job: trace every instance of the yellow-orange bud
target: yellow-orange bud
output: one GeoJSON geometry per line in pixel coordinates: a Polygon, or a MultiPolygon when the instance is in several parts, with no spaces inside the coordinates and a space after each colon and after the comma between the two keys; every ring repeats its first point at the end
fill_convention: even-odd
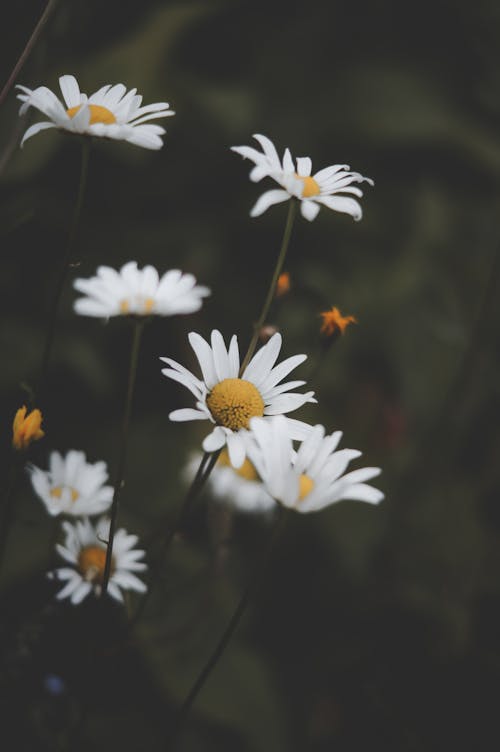
{"type": "Polygon", "coordinates": [[[337,307],[332,307],[331,309],[320,314],[322,318],[321,333],[325,334],[328,338],[337,333],[343,334],[347,326],[352,323],[357,323],[357,319],[351,315],[343,317],[337,307]]]}
{"type": "Polygon", "coordinates": [[[276,297],[280,297],[286,294],[290,291],[291,285],[290,280],[290,276],[288,272],[284,272],[279,275],[279,277],[276,285],[276,289],[275,293],[276,297]]]}
{"type": "Polygon", "coordinates": [[[42,420],[42,415],[40,409],[34,409],[27,416],[27,407],[23,406],[17,410],[13,423],[13,435],[12,444],[14,449],[22,451],[27,449],[32,441],[39,440],[44,436],[44,432],[41,428],[42,420]]]}

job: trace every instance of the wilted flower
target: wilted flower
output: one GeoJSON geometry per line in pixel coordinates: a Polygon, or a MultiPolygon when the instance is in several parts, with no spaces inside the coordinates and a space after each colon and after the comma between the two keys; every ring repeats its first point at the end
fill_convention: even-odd
{"type": "Polygon", "coordinates": [[[34,409],[27,416],[27,407],[23,406],[17,410],[13,423],[13,435],[12,444],[15,450],[26,450],[32,442],[40,439],[44,436],[44,432],[41,428],[42,420],[42,415],[40,409],[34,409]]]}
{"type": "Polygon", "coordinates": [[[76,516],[100,514],[108,509],[111,504],[113,495],[113,487],[104,485],[108,479],[107,467],[105,462],[88,463],[84,452],[73,450],[69,450],[64,458],[57,450],[51,453],[49,463],[49,470],[45,471],[32,465],[28,468],[34,490],[43,502],[49,514],[55,516],[62,514],[76,516]]]}
{"type": "Polygon", "coordinates": [[[360,198],[363,194],[361,190],[351,184],[365,181],[373,186],[373,181],[356,172],[350,172],[350,166],[338,164],[327,167],[311,176],[312,164],[310,157],[297,158],[295,165],[288,147],[285,151],[282,163],[274,145],[267,137],[260,134],[254,134],[254,138],[262,145],[263,152],[259,152],[255,148],[248,146],[231,147],[233,151],[253,161],[255,165],[250,174],[250,179],[257,183],[265,177],[272,177],[282,188],[270,190],[260,196],[250,213],[252,217],[259,216],[271,206],[293,198],[299,199],[301,203],[301,214],[310,222],[318,215],[321,204],[333,210],[350,214],[356,221],[362,218],[362,210],[358,201],[343,194],[350,194],[360,198]]]}
{"type": "Polygon", "coordinates": [[[271,496],[285,506],[302,513],[318,511],[342,499],[357,500],[375,504],[383,500],[383,493],[365,483],[380,474],[380,468],[368,467],[344,473],[350,461],[360,456],[361,452],[351,449],[335,450],[343,433],[338,431],[326,437],[324,426],[316,425],[301,444],[298,452],[294,452],[287,428],[280,415],[268,421],[257,418],[250,420],[251,435],[247,450],[249,456],[271,496]]]}
{"type": "MultiPolygon", "coordinates": [[[[268,416],[290,412],[309,402],[316,402],[311,391],[304,394],[288,393],[292,389],[304,385],[304,381],[281,382],[289,373],[306,359],[307,355],[295,355],[275,366],[282,344],[281,334],[277,333],[256,353],[240,377],[240,361],[237,337],[233,336],[228,350],[220,332],[214,329],[211,336],[211,346],[198,333],[189,333],[189,340],[198,360],[202,373],[202,380],[174,360],[165,357],[160,359],[172,367],[161,370],[163,374],[183,384],[196,397],[196,409],[186,408],[173,411],[169,417],[174,421],[208,420],[216,426],[203,442],[203,449],[208,452],[214,452],[227,445],[231,464],[237,468],[241,467],[246,456],[245,439],[250,419],[255,416],[268,416]]],[[[284,417],[284,424],[291,438],[303,439],[310,428],[305,423],[284,417]]]]}
{"type": "MultiPolygon", "coordinates": [[[[95,526],[85,518],[74,523],[64,522],[63,527],[66,536],[64,545],[57,544],[56,549],[59,554],[70,566],[57,569],[49,574],[52,579],[67,581],[65,585],[56,595],[58,601],[69,597],[72,604],[77,605],[92,592],[97,596],[101,595],[106,560],[107,540],[109,532],[109,518],[102,518],[95,526]]],[[[128,535],[124,529],[118,529],[115,534],[108,591],[111,596],[118,601],[123,602],[122,590],[133,590],[141,593],[146,591],[146,585],[133,573],[146,570],[146,563],[138,561],[144,557],[145,551],[133,548],[138,541],[137,535],[128,535]]]]}
{"type": "Polygon", "coordinates": [[[142,98],[135,89],[128,91],[123,84],[109,85],[104,86],[89,97],[81,92],[76,78],[71,75],[63,75],[58,79],[64,101],[64,105],[51,90],[44,86],[32,90],[24,86],[18,85],[22,93],[17,98],[23,103],[20,109],[21,115],[30,107],[36,108],[50,119],[29,127],[22,140],[21,145],[29,138],[42,130],[53,128],[64,130],[71,133],[126,141],[144,148],[156,150],[163,146],[162,136],[166,130],[159,125],[146,123],[151,120],[175,115],[169,108],[169,103],[163,102],[142,106],[142,98]]]}
{"type": "Polygon", "coordinates": [[[98,267],[96,276],[89,279],[78,278],[73,282],[75,289],[87,296],[75,300],[74,307],[76,313],[89,316],[107,318],[114,316],[127,315],[141,316],[187,314],[199,310],[202,305],[202,299],[211,293],[207,287],[197,286],[195,277],[175,269],[167,272],[160,278],[156,269],[149,265],[139,270],[136,262],[128,262],[119,271],[107,266],[98,267]]]}
{"type": "Polygon", "coordinates": [[[337,307],[333,307],[329,310],[321,313],[320,315],[322,319],[321,331],[325,336],[330,337],[338,333],[343,334],[348,325],[352,323],[357,323],[357,319],[353,315],[343,316],[337,307]]]}

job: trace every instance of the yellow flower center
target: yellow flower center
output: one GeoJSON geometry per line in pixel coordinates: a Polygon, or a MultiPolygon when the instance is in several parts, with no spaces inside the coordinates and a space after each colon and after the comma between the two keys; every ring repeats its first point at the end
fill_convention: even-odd
{"type": "MultiPolygon", "coordinates": [[[[77,562],[77,566],[84,580],[96,584],[102,584],[104,573],[106,558],[106,550],[98,546],[87,546],[80,551],[77,562]]],[[[113,572],[113,561],[112,559],[111,572],[113,572]]]]}
{"type": "Polygon", "coordinates": [[[259,480],[259,476],[253,463],[246,457],[241,468],[234,468],[230,463],[228,451],[224,448],[220,454],[218,459],[218,463],[223,466],[228,466],[239,476],[245,480],[250,481],[254,481],[259,480]]]}
{"type": "MultiPolygon", "coordinates": [[[[133,312],[140,315],[147,315],[151,313],[153,309],[155,304],[155,300],[153,298],[149,297],[144,298],[138,295],[135,301],[136,305],[136,310],[133,312]],[[142,310],[137,310],[137,306],[140,309],[142,306],[142,310]]],[[[123,299],[120,303],[120,311],[124,316],[130,313],[130,299],[123,299]]]]}
{"type": "Polygon", "coordinates": [[[299,478],[299,502],[304,500],[304,499],[313,489],[315,484],[313,479],[309,476],[305,474],[301,474],[299,478]]]}
{"type": "Polygon", "coordinates": [[[80,494],[77,490],[72,487],[68,486],[56,486],[50,490],[50,495],[55,498],[60,499],[64,491],[64,490],[68,489],[71,493],[71,501],[74,502],[78,499],[80,494]]]}
{"type": "Polygon", "coordinates": [[[249,428],[249,422],[251,417],[261,417],[264,413],[264,402],[256,386],[247,380],[236,378],[228,378],[216,384],[206,398],[206,403],[216,423],[234,431],[244,428],[249,428]]]}
{"type": "MultiPolygon", "coordinates": [[[[90,113],[90,119],[89,123],[90,125],[98,123],[108,124],[112,124],[116,123],[116,118],[110,110],[102,106],[93,104],[89,104],[88,106],[90,113]]],[[[73,118],[81,108],[83,105],[78,105],[68,109],[67,113],[70,118],[73,118]]]]}
{"type": "Polygon", "coordinates": [[[295,172],[295,177],[299,179],[303,182],[303,187],[302,198],[308,198],[320,194],[320,186],[314,178],[310,176],[305,177],[299,175],[295,172]]]}

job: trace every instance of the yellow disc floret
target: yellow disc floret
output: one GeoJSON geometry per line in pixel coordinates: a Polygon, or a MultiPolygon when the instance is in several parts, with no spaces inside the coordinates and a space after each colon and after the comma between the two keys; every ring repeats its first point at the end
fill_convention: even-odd
{"type": "Polygon", "coordinates": [[[252,417],[261,417],[264,413],[264,402],[255,385],[245,379],[233,378],[228,378],[216,384],[206,398],[206,403],[215,421],[219,425],[236,431],[242,428],[249,428],[249,422],[252,417]]]}
{"type": "MultiPolygon", "coordinates": [[[[106,550],[98,546],[89,546],[82,548],[78,556],[77,566],[84,580],[96,584],[102,584],[104,573],[106,558],[106,550]]],[[[113,571],[113,562],[110,570],[113,571]]]]}
{"type": "Polygon", "coordinates": [[[295,174],[295,176],[302,181],[303,187],[302,198],[309,198],[313,196],[319,195],[321,191],[320,186],[314,178],[310,176],[306,176],[306,177],[295,174]]]}
{"type": "MultiPolygon", "coordinates": [[[[88,104],[90,115],[89,125],[99,123],[108,124],[112,124],[116,123],[116,116],[108,109],[100,105],[88,104]]],[[[73,118],[81,108],[82,105],[78,105],[67,109],[67,115],[71,118],[73,118]]]]}
{"type": "Polygon", "coordinates": [[[223,466],[228,466],[239,476],[245,480],[250,481],[255,481],[259,480],[259,476],[253,463],[246,457],[240,468],[234,468],[230,463],[228,451],[224,448],[221,452],[218,459],[218,463],[223,466]]]}
{"type": "Polygon", "coordinates": [[[315,484],[313,479],[309,476],[305,474],[301,474],[299,478],[299,501],[303,501],[306,496],[313,490],[315,484]]]}
{"type": "Polygon", "coordinates": [[[57,486],[51,489],[50,494],[53,498],[61,499],[63,492],[67,489],[70,493],[71,497],[71,501],[74,502],[78,499],[80,494],[77,490],[72,487],[68,486],[57,486]]]}

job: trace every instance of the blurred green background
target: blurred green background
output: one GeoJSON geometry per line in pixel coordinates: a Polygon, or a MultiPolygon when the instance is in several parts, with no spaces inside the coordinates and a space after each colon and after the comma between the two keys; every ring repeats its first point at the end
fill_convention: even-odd
{"type": "MultiPolygon", "coordinates": [[[[72,276],[91,276],[99,263],[117,267],[128,260],[192,272],[213,294],[196,316],[154,321],[147,329],[142,348],[120,525],[145,537],[175,515],[184,488],[178,471],[205,434],[198,424],[169,424],[168,411],[191,403],[187,391],[161,377],[158,356],[167,355],[194,367],[186,335],[192,328],[207,336],[214,326],[247,342],[270,276],[286,216],[283,204],[252,220],[248,211],[266,186],[248,181],[249,166],[227,147],[251,142],[251,133],[262,132],[297,156],[310,155],[316,168],[343,161],[376,181],[365,193],[363,222],[323,209],[313,224],[297,220],[286,266],[293,288],[271,317],[284,333],[284,355],[307,351],[313,360],[298,373],[307,379],[319,344],[319,312],[333,305],[359,319],[332,348],[313,385],[320,402],[297,416],[344,432],[343,445],[363,449],[365,463],[384,468],[377,484],[387,495],[380,508],[345,501],[317,515],[293,517],[234,640],[201,693],[176,748],[188,752],[237,749],[243,752],[357,752],[371,746],[391,751],[496,749],[500,741],[496,719],[500,679],[500,558],[498,321],[500,217],[500,6],[491,0],[338,2],[140,2],[61,1],[18,80],[31,88],[44,84],[57,91],[58,75],[73,72],[86,92],[117,81],[138,89],[146,103],[167,99],[178,115],[168,120],[164,149],[154,154],[126,144],[97,142],[91,155],[88,189],[72,276]]],[[[205,495],[199,502],[185,538],[177,542],[137,634],[125,635],[120,609],[58,605],[44,576],[50,557],[51,525],[25,479],[17,491],[15,523],[2,576],[1,687],[4,702],[3,735],[14,734],[17,750],[164,750],[173,715],[227,622],[271,529],[265,520],[239,516],[232,520],[205,495]]],[[[39,134],[20,151],[17,144],[28,122],[19,122],[12,91],[0,117],[1,351],[2,455],[7,478],[11,419],[37,374],[47,317],[76,195],[80,155],[78,142],[55,131],[39,134]]],[[[103,323],[72,314],[73,290],[67,284],[43,411],[47,438],[33,447],[32,461],[44,467],[50,450],[84,449],[91,460],[104,459],[114,466],[129,347],[127,321],[103,323]]],[[[44,5],[38,0],[11,3],[0,46],[0,84],[6,79],[44,5]]]]}

